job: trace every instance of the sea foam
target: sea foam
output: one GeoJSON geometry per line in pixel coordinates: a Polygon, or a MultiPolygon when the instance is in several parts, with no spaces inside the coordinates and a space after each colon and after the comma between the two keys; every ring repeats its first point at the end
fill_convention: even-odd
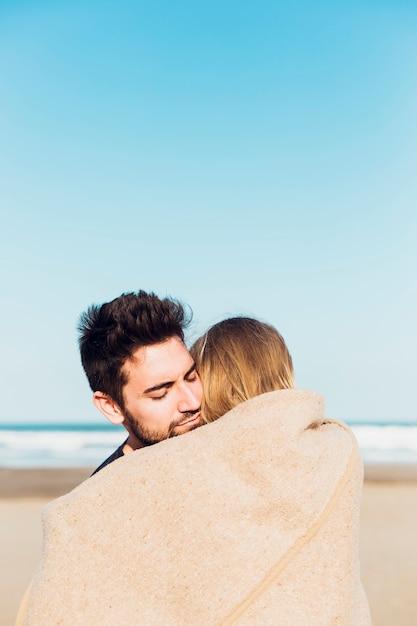
{"type": "MultiPolygon", "coordinates": [[[[127,433],[122,427],[116,427],[104,423],[102,426],[81,424],[57,425],[52,424],[0,425],[0,467],[10,468],[96,467],[125,440],[127,433]]],[[[365,463],[417,463],[417,424],[396,424],[356,423],[350,425],[357,439],[361,455],[365,463]]]]}

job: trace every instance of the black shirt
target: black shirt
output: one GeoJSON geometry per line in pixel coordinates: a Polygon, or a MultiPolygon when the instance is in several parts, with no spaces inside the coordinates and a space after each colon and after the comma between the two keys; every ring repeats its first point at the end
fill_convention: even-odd
{"type": "Polygon", "coordinates": [[[107,458],[91,475],[91,476],[103,469],[103,468],[111,463],[117,459],[123,457],[124,455],[123,449],[126,443],[127,443],[127,439],[107,458]]]}

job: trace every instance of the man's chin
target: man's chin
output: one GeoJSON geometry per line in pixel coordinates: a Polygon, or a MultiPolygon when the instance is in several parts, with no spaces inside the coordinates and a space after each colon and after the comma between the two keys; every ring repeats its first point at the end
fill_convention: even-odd
{"type": "Polygon", "coordinates": [[[199,412],[178,423],[172,423],[168,431],[157,431],[147,430],[138,427],[138,424],[132,419],[128,422],[129,426],[129,433],[134,436],[141,445],[136,445],[132,446],[134,449],[145,446],[150,446],[172,437],[184,434],[201,426],[203,422],[200,411],[199,412]]]}

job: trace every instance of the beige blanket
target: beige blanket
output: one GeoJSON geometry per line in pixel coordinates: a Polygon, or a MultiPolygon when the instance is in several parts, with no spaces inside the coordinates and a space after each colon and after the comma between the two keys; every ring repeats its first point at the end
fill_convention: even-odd
{"type": "Polygon", "coordinates": [[[224,626],[234,624],[241,626],[360,626],[370,624],[369,611],[360,580],[358,549],[359,511],[363,472],[355,441],[349,429],[341,423],[323,418],[324,402],[320,395],[302,390],[284,390],[262,395],[241,405],[216,422],[189,433],[130,454],[118,460],[68,494],[50,503],[44,511],[44,540],[42,558],[33,583],[23,623],[27,626],[128,626],[224,626]]]}

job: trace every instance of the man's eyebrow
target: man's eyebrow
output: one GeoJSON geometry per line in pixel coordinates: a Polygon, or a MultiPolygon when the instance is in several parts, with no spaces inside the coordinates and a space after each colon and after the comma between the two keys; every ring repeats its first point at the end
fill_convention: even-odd
{"type": "Polygon", "coordinates": [[[174,382],[172,381],[168,381],[156,385],[144,390],[143,393],[143,394],[147,394],[152,392],[155,391],[159,390],[163,388],[168,388],[173,386],[174,382]]]}
{"type": "MultiPolygon", "coordinates": [[[[173,386],[175,381],[165,381],[167,382],[160,383],[144,390],[142,394],[147,394],[152,392],[157,391],[163,388],[169,388],[173,386]]],[[[185,373],[184,378],[185,379],[187,379],[195,370],[196,372],[196,365],[197,364],[193,363],[189,370],[185,373]]]]}

